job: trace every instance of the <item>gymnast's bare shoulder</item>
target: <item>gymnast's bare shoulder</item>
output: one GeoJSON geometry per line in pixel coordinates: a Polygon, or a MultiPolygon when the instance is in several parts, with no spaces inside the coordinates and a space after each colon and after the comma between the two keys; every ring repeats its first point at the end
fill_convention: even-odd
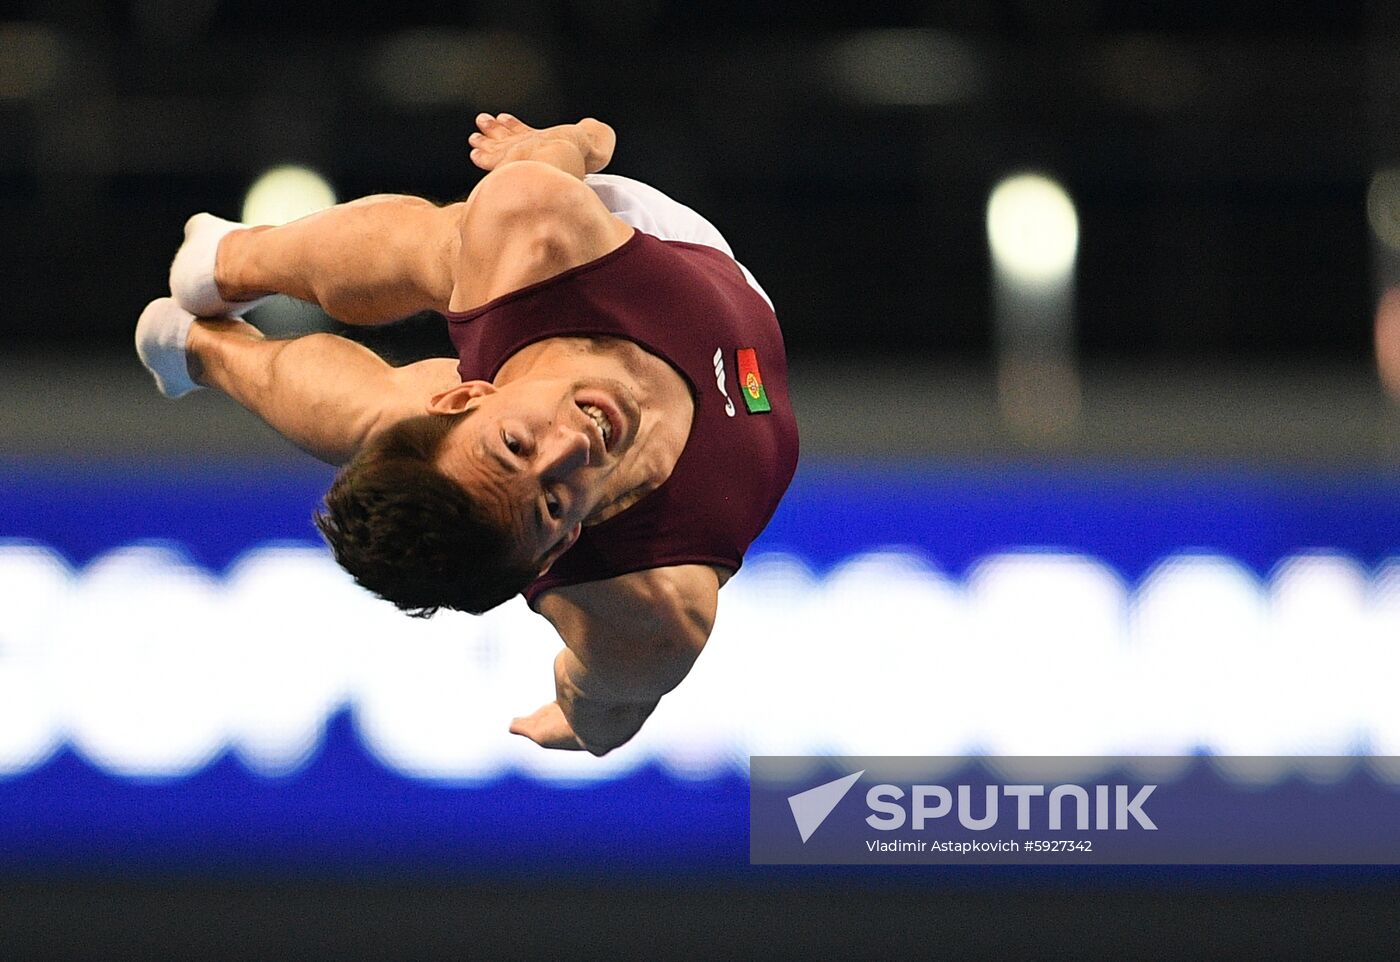
{"type": "Polygon", "coordinates": [[[650,569],[607,579],[553,589],[536,598],[536,609],[554,626],[571,650],[613,690],[660,696],[678,684],[707,642],[715,620],[719,581],[713,569],[702,565],[684,565],[650,569]]]}
{"type": "Polygon", "coordinates": [[[550,748],[583,748],[600,756],[632,738],[661,698],[683,680],[707,642],[714,625],[721,577],[708,565],[681,565],[646,570],[608,579],[552,589],[536,598],[534,608],[553,624],[567,646],[555,660],[556,700],[512,725],[512,730],[550,748]]]}

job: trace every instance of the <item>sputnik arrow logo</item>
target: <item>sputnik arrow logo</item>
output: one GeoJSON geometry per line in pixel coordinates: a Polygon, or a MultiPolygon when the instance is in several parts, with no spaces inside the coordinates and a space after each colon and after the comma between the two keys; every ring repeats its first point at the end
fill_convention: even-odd
{"type": "Polygon", "coordinates": [[[789,797],[788,802],[804,845],[844,797],[856,781],[863,775],[865,769],[855,773],[818,786],[789,797]]]}

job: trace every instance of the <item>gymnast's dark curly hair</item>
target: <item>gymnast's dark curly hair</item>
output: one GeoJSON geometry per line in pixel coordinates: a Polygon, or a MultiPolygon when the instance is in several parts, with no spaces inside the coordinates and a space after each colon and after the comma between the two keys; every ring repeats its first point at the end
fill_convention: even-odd
{"type": "Polygon", "coordinates": [[[466,414],[420,416],[407,419],[374,436],[338,474],[314,520],[340,565],[362,586],[414,617],[428,617],[444,608],[480,614],[516,596],[538,573],[514,559],[511,533],[492,520],[472,496],[437,467],[436,458],[451,427],[466,414]]]}

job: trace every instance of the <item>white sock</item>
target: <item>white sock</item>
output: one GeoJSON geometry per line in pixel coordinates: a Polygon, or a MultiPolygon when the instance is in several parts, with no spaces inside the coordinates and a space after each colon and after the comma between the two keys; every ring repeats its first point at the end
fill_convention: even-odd
{"type": "Polygon", "coordinates": [[[187,339],[195,316],[181,308],[173,298],[160,298],[150,303],[141,314],[135,333],[135,346],[141,361],[154,377],[158,388],[167,398],[177,398],[200,387],[189,376],[186,348],[187,339]]]}
{"type": "Polygon", "coordinates": [[[226,220],[207,213],[200,213],[191,217],[185,224],[185,238],[172,263],[169,278],[172,295],[184,309],[199,317],[240,317],[265,301],[266,297],[248,301],[225,301],[219,293],[214,274],[218,246],[223,237],[235,230],[244,229],[244,224],[226,220]]]}

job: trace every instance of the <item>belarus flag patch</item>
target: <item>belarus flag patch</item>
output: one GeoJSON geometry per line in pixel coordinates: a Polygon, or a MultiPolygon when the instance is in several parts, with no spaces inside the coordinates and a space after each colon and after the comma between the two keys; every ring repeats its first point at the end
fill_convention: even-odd
{"type": "Polygon", "coordinates": [[[738,377],[745,404],[749,413],[761,413],[770,412],[772,408],[765,389],[755,349],[737,349],[738,377]]]}

